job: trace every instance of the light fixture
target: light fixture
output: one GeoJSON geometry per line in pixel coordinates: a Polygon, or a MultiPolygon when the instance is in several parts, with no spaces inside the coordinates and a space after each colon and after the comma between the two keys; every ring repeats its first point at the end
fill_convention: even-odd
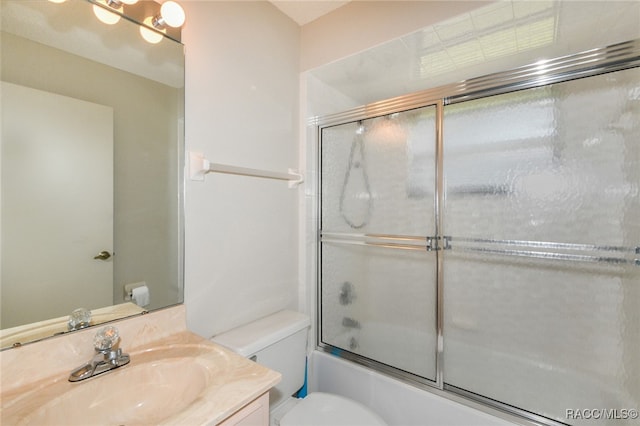
{"type": "MultiPolygon", "coordinates": [[[[183,8],[174,1],[163,1],[159,0],[138,2],[138,0],[89,0],[93,5],[93,12],[100,21],[109,25],[113,25],[117,23],[124,17],[138,23],[141,36],[146,41],[152,44],[160,43],[164,37],[180,42],[181,38],[181,28],[185,20],[185,13],[183,8]]],[[[48,0],[54,2],[62,2],[67,0],[48,0]]]]}
{"type": "Polygon", "coordinates": [[[179,28],[184,24],[185,18],[185,13],[182,7],[177,3],[173,1],[165,1],[160,8],[160,13],[152,18],[152,26],[158,29],[163,29],[167,27],[179,28]]]}
{"type": "Polygon", "coordinates": [[[113,8],[116,9],[121,8],[123,4],[130,5],[136,4],[138,0],[104,0],[104,1],[108,6],[113,8]]]}
{"type": "MultiPolygon", "coordinates": [[[[93,11],[95,16],[102,22],[106,24],[111,25],[115,24],[120,21],[121,17],[120,14],[123,14],[123,5],[131,5],[135,4],[139,0],[102,0],[100,4],[104,4],[109,7],[107,8],[102,7],[97,4],[93,4],[93,11]],[[113,11],[109,10],[108,8],[115,10],[113,11]],[[119,12],[114,14],[114,11],[119,12]]],[[[61,1],[59,0],[49,0],[52,1],[61,1]]]]}
{"type": "Polygon", "coordinates": [[[48,0],[53,3],[59,3],[57,4],[65,2],[67,0],[48,0]]]}
{"type": "MultiPolygon", "coordinates": [[[[116,13],[98,5],[94,4],[93,9],[94,15],[102,22],[108,25],[114,25],[120,21],[121,17],[118,13],[116,13]]],[[[110,7],[118,12],[122,12],[122,5],[118,6],[120,7],[110,6],[110,7]]]]}
{"type": "MultiPolygon", "coordinates": [[[[153,17],[146,17],[143,23],[144,25],[139,25],[139,30],[140,34],[144,40],[152,44],[156,44],[160,42],[163,38],[163,34],[155,30],[145,27],[147,26],[151,27],[152,25],[153,17]]],[[[161,31],[165,30],[158,30],[161,31]]]]}

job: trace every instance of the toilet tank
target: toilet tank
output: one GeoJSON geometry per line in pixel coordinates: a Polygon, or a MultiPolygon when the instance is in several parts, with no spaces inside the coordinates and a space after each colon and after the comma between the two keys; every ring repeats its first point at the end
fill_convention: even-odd
{"type": "Polygon", "coordinates": [[[310,325],[310,320],[308,316],[298,312],[285,310],[217,335],[212,338],[213,342],[229,349],[245,357],[250,358],[264,366],[281,373],[282,379],[280,383],[270,391],[270,407],[275,407],[299,390],[304,385],[307,341],[308,330],[310,325]]]}

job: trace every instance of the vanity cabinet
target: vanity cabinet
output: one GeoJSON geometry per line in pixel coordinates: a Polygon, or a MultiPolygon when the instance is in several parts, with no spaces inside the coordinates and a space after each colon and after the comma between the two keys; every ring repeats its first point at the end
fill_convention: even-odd
{"type": "Polygon", "coordinates": [[[219,426],[269,426],[269,395],[267,391],[266,393],[256,399],[219,424],[219,426]]]}

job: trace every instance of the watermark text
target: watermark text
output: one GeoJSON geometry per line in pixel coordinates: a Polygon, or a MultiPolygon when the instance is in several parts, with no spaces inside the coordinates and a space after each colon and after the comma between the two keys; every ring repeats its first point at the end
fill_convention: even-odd
{"type": "Polygon", "coordinates": [[[638,409],[632,408],[623,408],[619,409],[615,408],[571,408],[566,410],[565,417],[570,420],[622,420],[637,419],[639,415],[638,409]]]}

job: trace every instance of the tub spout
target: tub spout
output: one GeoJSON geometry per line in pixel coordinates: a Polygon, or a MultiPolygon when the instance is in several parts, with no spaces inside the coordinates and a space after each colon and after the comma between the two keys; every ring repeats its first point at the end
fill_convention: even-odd
{"type": "Polygon", "coordinates": [[[345,327],[349,328],[353,328],[360,329],[361,327],[360,322],[352,318],[348,317],[344,317],[342,321],[342,325],[345,327]]]}

